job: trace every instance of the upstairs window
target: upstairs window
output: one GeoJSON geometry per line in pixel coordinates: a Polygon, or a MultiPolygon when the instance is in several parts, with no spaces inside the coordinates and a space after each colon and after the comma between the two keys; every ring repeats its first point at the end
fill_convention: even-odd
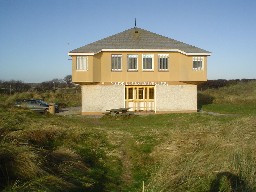
{"type": "Polygon", "coordinates": [[[88,69],[88,56],[77,56],[76,65],[76,70],[81,71],[87,71],[88,69]]]}
{"type": "Polygon", "coordinates": [[[159,54],[158,57],[158,62],[159,70],[161,71],[165,71],[169,69],[168,67],[169,63],[168,65],[169,59],[169,55],[167,54],[159,54]]]}
{"type": "Polygon", "coordinates": [[[203,70],[203,57],[193,57],[193,70],[203,70]]]}
{"type": "Polygon", "coordinates": [[[151,54],[146,54],[142,56],[143,58],[143,70],[147,70],[151,71],[154,70],[153,65],[153,55],[151,54]]]}
{"type": "Polygon", "coordinates": [[[122,55],[112,55],[111,62],[111,70],[114,71],[121,71],[122,69],[122,55]]]}
{"type": "Polygon", "coordinates": [[[127,65],[128,71],[137,71],[138,69],[138,55],[128,55],[128,67],[127,65]]]}

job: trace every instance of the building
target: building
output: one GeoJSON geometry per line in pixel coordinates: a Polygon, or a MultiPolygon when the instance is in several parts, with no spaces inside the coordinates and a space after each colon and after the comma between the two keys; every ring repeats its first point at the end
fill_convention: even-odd
{"type": "Polygon", "coordinates": [[[193,112],[197,111],[197,85],[207,80],[207,56],[210,56],[210,52],[204,50],[184,43],[179,41],[156,34],[140,28],[135,27],[122,32],[73,50],[68,53],[72,58],[72,81],[81,85],[82,93],[82,114],[95,114],[104,112],[108,109],[129,107],[134,111],[153,111],[157,113],[170,112],[193,112]]]}

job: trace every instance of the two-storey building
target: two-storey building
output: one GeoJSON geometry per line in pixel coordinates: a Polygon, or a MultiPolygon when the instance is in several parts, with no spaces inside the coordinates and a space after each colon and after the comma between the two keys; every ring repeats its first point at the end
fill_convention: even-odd
{"type": "Polygon", "coordinates": [[[148,31],[140,28],[135,27],[114,35],[84,46],[69,52],[69,54],[72,58],[72,81],[81,85],[82,93],[82,114],[95,114],[104,112],[109,109],[129,107],[134,111],[174,112],[193,112],[197,111],[197,85],[207,80],[207,56],[210,56],[210,52],[204,50],[148,31]]]}

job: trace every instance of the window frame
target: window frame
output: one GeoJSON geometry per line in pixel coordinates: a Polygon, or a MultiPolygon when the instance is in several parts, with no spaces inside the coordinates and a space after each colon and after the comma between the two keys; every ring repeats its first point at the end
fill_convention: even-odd
{"type": "Polygon", "coordinates": [[[122,71],[122,54],[112,54],[111,57],[111,71],[115,71],[113,72],[118,71],[122,71]],[[114,64],[116,68],[113,68],[113,59],[117,59],[116,58],[121,58],[120,63],[120,69],[118,68],[119,64],[118,66],[118,59],[117,62],[117,63],[114,64]]]}
{"type": "Polygon", "coordinates": [[[77,56],[76,59],[76,71],[88,71],[88,56],[77,56]]]}
{"type": "Polygon", "coordinates": [[[154,71],[154,54],[142,54],[142,70],[145,71],[154,71]],[[152,68],[150,69],[146,68],[145,70],[144,65],[144,58],[151,58],[152,60],[152,64],[151,62],[152,68]]]}
{"type": "Polygon", "coordinates": [[[193,57],[192,68],[192,69],[196,71],[200,71],[204,70],[204,57],[200,56],[195,56],[197,57],[193,57]],[[196,66],[195,68],[194,66],[194,62],[201,62],[201,67],[196,66]]]}
{"type": "Polygon", "coordinates": [[[138,71],[138,55],[136,54],[128,54],[127,57],[127,71],[138,71]],[[135,65],[136,63],[136,68],[132,69],[128,67],[130,67],[129,63],[129,59],[132,58],[136,58],[136,62],[135,65]]]}
{"type": "Polygon", "coordinates": [[[169,54],[158,54],[158,70],[161,71],[169,71],[169,62],[170,58],[169,60],[169,54]],[[162,68],[161,67],[160,59],[163,59],[161,58],[166,59],[167,59],[167,63],[165,63],[167,67],[166,69],[162,68]]]}

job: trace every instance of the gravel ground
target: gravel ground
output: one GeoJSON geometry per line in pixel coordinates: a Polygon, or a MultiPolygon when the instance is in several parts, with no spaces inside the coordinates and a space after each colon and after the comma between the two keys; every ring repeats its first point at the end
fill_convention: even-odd
{"type": "Polygon", "coordinates": [[[59,113],[55,113],[58,115],[80,115],[81,113],[81,106],[77,107],[73,107],[65,108],[61,109],[59,113]]]}
{"type": "MultiPolygon", "coordinates": [[[[73,107],[65,108],[61,109],[59,113],[56,113],[56,115],[61,115],[65,116],[70,115],[81,115],[81,106],[77,107],[73,107]]],[[[101,115],[86,115],[86,117],[91,118],[100,118],[104,115],[103,114],[101,115]]]]}
{"type": "MultiPolygon", "coordinates": [[[[56,115],[81,115],[81,106],[77,107],[73,107],[65,108],[61,109],[59,113],[56,113],[56,115]]],[[[233,114],[223,114],[211,112],[208,112],[206,111],[201,110],[198,112],[203,113],[207,113],[207,114],[219,116],[224,115],[235,115],[233,114]]],[[[135,113],[138,115],[146,115],[153,114],[155,113],[150,113],[150,112],[148,113],[135,113]]],[[[104,115],[99,115],[99,117],[101,117],[104,115]]],[[[92,116],[95,117],[95,115],[92,116]]]]}

